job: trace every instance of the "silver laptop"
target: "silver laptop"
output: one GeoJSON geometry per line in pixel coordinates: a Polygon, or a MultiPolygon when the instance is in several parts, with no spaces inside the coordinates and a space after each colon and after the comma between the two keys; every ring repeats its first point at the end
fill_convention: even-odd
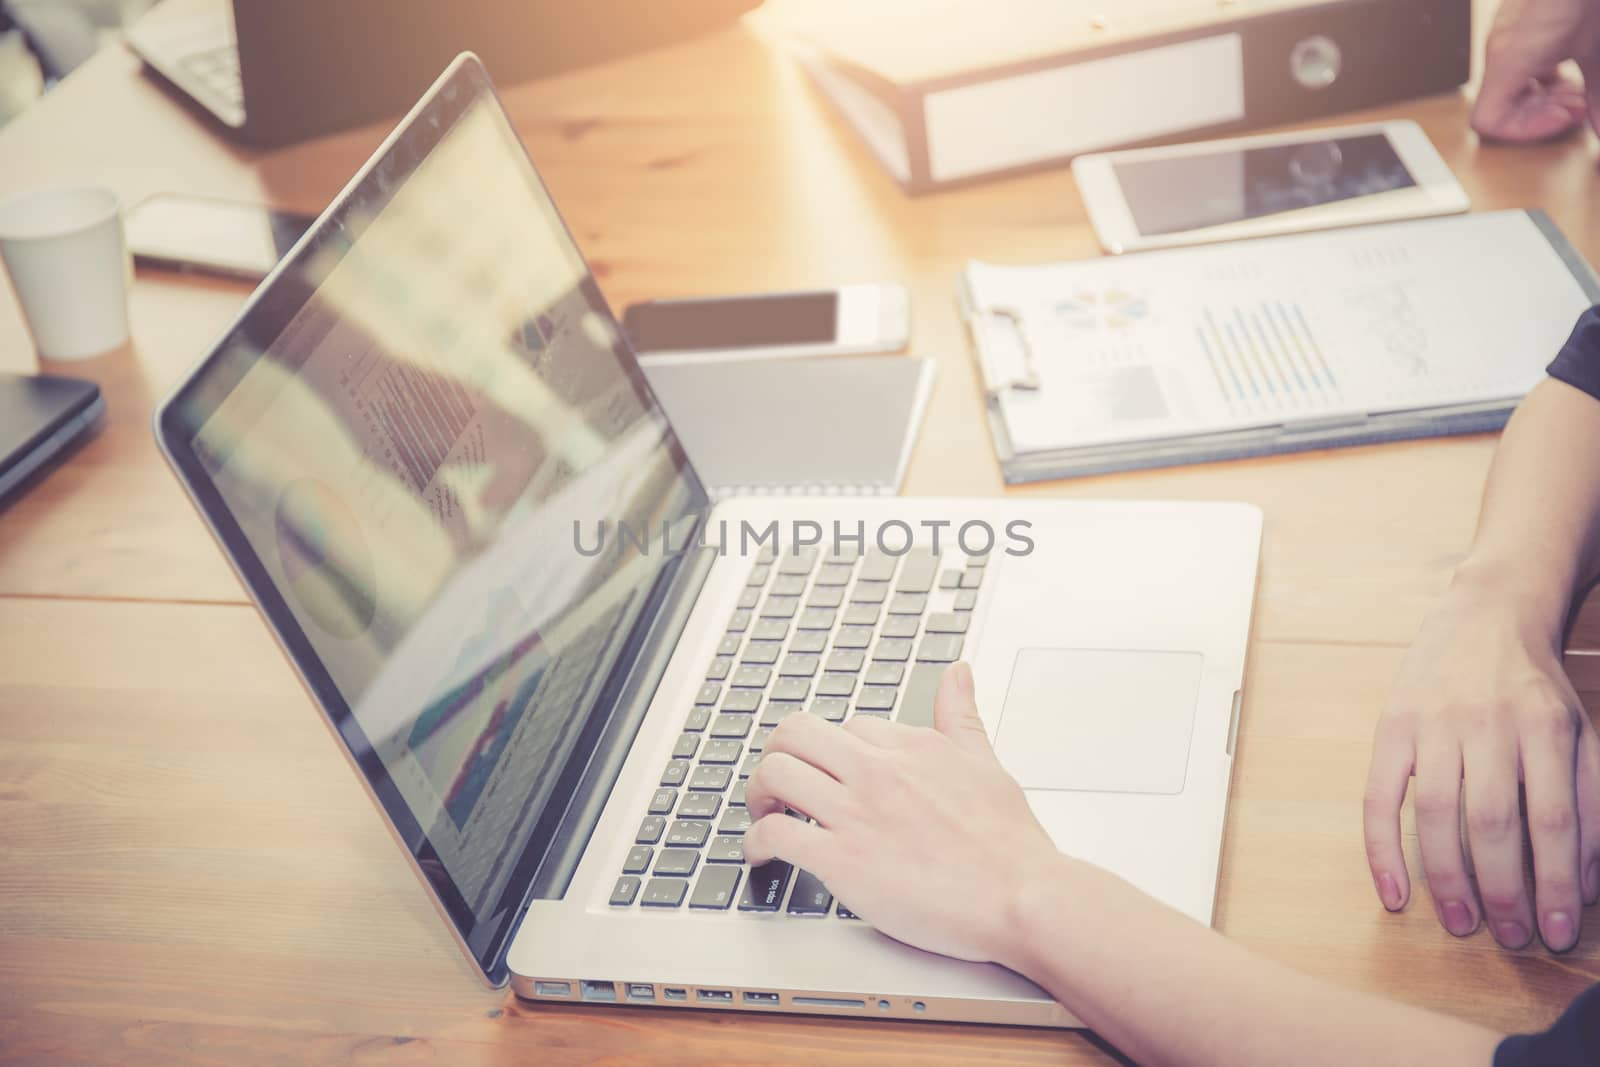
{"type": "Polygon", "coordinates": [[[973,663],[980,705],[999,753],[1060,848],[1105,866],[1198,920],[1211,920],[1260,538],[1260,513],[1240,504],[746,496],[712,505],[474,56],[460,56],[251,299],[241,316],[156,413],[156,432],[170,461],[241,575],[480,977],[541,1001],[1057,1025],[1076,1022],[1034,985],[1005,969],[931,956],[884,937],[810,873],[776,861],[752,870],[742,860],[745,783],[773,726],[790,714],[882,717],[928,726],[938,677],[958,657],[973,663]]]}

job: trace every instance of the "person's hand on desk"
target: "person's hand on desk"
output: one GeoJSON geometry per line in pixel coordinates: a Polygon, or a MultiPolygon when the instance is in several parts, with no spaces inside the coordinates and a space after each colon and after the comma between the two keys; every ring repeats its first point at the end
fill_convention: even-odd
{"type": "Polygon", "coordinates": [[[1595,0],[1502,0],[1487,42],[1483,80],[1471,114],[1472,127],[1485,138],[1514,142],[1539,142],[1564,135],[1586,120],[1600,130],[1600,3],[1595,0]],[[1576,61],[1588,91],[1557,70],[1566,60],[1576,61]]]}
{"type": "Polygon", "coordinates": [[[1253,955],[1103,870],[1059,853],[1031,812],[1023,792],[996,759],[977,711],[969,667],[959,663],[944,674],[935,708],[936,731],[861,716],[839,727],[805,713],[790,715],[774,731],[748,784],[747,802],[755,821],[746,834],[744,854],[753,867],[779,858],[817,875],[849,908],[880,931],[907,943],[969,960],[997,962],[1027,976],[1133,1059],[1148,1064],[1302,1065],[1454,1063],[1488,1066],[1499,1036],[1480,1027],[1330,986],[1253,955]],[[786,815],[790,809],[812,816],[814,823],[786,815]]]}
{"type": "Polygon", "coordinates": [[[1439,922],[1457,937],[1473,933],[1482,917],[1501,946],[1520,949],[1539,931],[1547,947],[1562,952],[1576,943],[1584,905],[1600,896],[1600,741],[1561,665],[1556,636],[1539,612],[1525,609],[1514,592],[1484,580],[1468,565],[1421,630],[1408,655],[1377,731],[1365,803],[1365,832],[1369,862],[1380,899],[1389,910],[1400,910],[1411,894],[1400,838],[1400,810],[1410,777],[1423,865],[1439,922]],[[1523,783],[1537,888],[1534,903],[1525,891],[1519,781],[1523,783]],[[1461,842],[1464,828],[1469,845],[1475,890],[1461,842]]]}

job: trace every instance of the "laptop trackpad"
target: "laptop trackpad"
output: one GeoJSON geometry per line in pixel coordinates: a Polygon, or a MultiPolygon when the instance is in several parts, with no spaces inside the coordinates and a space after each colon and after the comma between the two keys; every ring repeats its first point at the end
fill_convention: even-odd
{"type": "Polygon", "coordinates": [[[994,745],[1001,762],[1025,789],[1177,794],[1183,789],[1203,661],[1200,653],[1066,649],[1023,649],[1017,655],[994,745]]]}

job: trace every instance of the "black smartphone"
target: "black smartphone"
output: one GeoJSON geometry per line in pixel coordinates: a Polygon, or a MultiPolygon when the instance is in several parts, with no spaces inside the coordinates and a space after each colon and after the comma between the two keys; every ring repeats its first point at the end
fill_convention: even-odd
{"type": "Polygon", "coordinates": [[[314,221],[313,217],[276,211],[258,205],[170,194],[159,194],[139,203],[129,213],[125,222],[128,245],[137,265],[185,270],[250,281],[262,280],[314,221]]]}
{"type": "Polygon", "coordinates": [[[105,406],[98,387],[94,382],[62,377],[0,374],[0,505],[7,503],[12,495],[53,460],[61,456],[96,423],[105,406]]]}

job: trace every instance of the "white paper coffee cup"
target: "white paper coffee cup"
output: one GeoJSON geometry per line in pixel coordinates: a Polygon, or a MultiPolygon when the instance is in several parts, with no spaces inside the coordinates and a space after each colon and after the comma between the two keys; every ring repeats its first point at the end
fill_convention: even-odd
{"type": "Polygon", "coordinates": [[[108,189],[90,187],[36,189],[0,200],[0,257],[6,267],[41,358],[67,360],[95,356],[125,343],[129,334],[127,294],[130,270],[117,199],[108,189]]]}

